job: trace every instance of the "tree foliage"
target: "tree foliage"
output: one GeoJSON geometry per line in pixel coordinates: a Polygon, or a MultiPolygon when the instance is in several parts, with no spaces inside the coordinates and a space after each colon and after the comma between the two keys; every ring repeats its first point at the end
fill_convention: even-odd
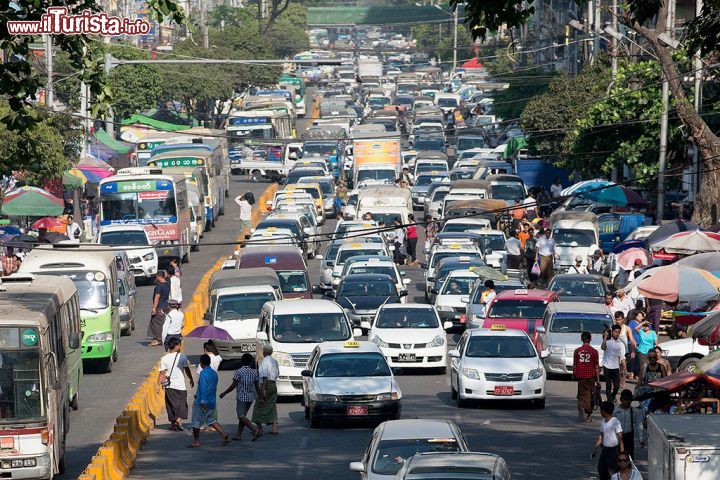
{"type": "Polygon", "coordinates": [[[527,105],[531,100],[545,93],[548,89],[550,83],[554,76],[553,74],[546,72],[534,72],[517,72],[504,75],[497,80],[506,82],[510,85],[508,89],[496,91],[493,95],[494,101],[493,108],[493,112],[497,117],[508,120],[519,118],[527,105]]]}
{"type": "MultiPolygon", "coordinates": [[[[418,49],[432,57],[436,57],[441,59],[441,61],[448,62],[453,58],[454,40],[452,23],[446,24],[424,24],[413,26],[411,32],[413,39],[415,39],[418,49]]],[[[458,60],[460,61],[474,55],[472,48],[474,44],[472,36],[465,25],[459,23],[458,28],[458,60]]]]}

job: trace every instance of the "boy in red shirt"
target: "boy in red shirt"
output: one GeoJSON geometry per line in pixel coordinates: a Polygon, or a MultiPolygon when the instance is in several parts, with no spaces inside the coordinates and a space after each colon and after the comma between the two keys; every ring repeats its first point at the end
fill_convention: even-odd
{"type": "Polygon", "coordinates": [[[590,345],[592,337],[590,332],[585,331],[580,335],[583,345],[575,349],[573,357],[573,377],[577,380],[578,384],[577,398],[578,402],[578,412],[579,420],[583,421],[583,412],[585,415],[584,421],[591,422],[593,394],[593,387],[596,382],[600,383],[599,355],[597,350],[590,345]]]}

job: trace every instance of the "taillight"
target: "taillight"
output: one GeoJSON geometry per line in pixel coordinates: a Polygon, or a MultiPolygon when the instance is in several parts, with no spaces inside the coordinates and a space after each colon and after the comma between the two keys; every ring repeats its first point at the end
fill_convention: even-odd
{"type": "Polygon", "coordinates": [[[466,322],[466,315],[461,315],[460,319],[459,319],[461,324],[465,324],[466,322]]]}
{"type": "Polygon", "coordinates": [[[47,445],[49,442],[49,430],[47,429],[43,429],[41,432],[41,442],[45,445],[47,445]]]}

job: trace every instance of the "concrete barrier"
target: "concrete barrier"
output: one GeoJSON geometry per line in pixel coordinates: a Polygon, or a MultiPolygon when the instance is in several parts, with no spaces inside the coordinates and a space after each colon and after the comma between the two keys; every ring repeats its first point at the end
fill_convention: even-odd
{"type": "MultiPolygon", "coordinates": [[[[111,435],[99,448],[96,454],[78,478],[78,480],[124,480],[134,466],[140,450],[149,437],[164,406],[164,391],[156,386],[159,366],[159,361],[144,380],[116,420],[111,435]]],[[[184,307],[185,321],[182,332],[183,337],[196,328],[205,324],[203,316],[208,307],[208,288],[210,279],[213,273],[221,268],[226,257],[222,257],[204,274],[191,297],[192,301],[184,307]]],[[[253,209],[253,227],[263,219],[265,200],[271,199],[278,188],[278,184],[272,184],[259,196],[263,201],[258,201],[253,209]]],[[[244,237],[243,231],[236,241],[240,242],[244,237]]]]}

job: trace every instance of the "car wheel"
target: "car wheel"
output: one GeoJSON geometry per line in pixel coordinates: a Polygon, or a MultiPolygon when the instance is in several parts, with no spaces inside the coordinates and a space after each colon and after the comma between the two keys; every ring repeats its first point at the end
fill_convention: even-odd
{"type": "Polygon", "coordinates": [[[456,396],[456,403],[458,408],[467,408],[469,405],[469,400],[465,399],[462,398],[458,392],[456,396]]]}
{"type": "Polygon", "coordinates": [[[71,402],[70,403],[70,407],[73,411],[77,411],[79,408],[79,391],[76,391],[74,396],[71,402]]]}
{"type": "Polygon", "coordinates": [[[307,406],[305,406],[304,409],[304,418],[307,420],[311,419],[310,418],[310,408],[307,406]]]}
{"type": "Polygon", "coordinates": [[[182,263],[189,263],[190,257],[190,253],[189,249],[188,249],[183,256],[181,260],[182,263]]]}
{"type": "Polygon", "coordinates": [[[117,344],[116,345],[112,355],[112,362],[117,362],[119,357],[119,354],[117,344]]]}
{"type": "Polygon", "coordinates": [[[687,372],[692,371],[700,359],[696,357],[691,357],[682,361],[678,366],[678,371],[681,372],[687,372]]]}
{"type": "Polygon", "coordinates": [[[543,409],[545,408],[546,400],[545,398],[541,398],[543,399],[538,399],[533,401],[533,408],[539,409],[543,409]]]}
{"type": "Polygon", "coordinates": [[[315,413],[311,412],[309,414],[310,427],[313,428],[319,428],[321,423],[320,419],[315,413]]]}
{"type": "Polygon", "coordinates": [[[199,245],[192,245],[191,247],[191,251],[195,252],[199,250],[199,245]]]}
{"type": "Polygon", "coordinates": [[[105,373],[110,373],[112,372],[112,368],[113,362],[112,357],[108,357],[107,359],[101,361],[101,371],[105,373]]]}
{"type": "Polygon", "coordinates": [[[136,325],[134,317],[133,318],[131,321],[131,331],[134,331],[136,329],[136,325]]]}
{"type": "Polygon", "coordinates": [[[451,399],[453,400],[457,400],[458,396],[458,393],[456,389],[451,385],[451,399]]]}
{"type": "Polygon", "coordinates": [[[251,182],[258,183],[261,181],[262,177],[259,171],[253,171],[250,175],[251,182]]]}

